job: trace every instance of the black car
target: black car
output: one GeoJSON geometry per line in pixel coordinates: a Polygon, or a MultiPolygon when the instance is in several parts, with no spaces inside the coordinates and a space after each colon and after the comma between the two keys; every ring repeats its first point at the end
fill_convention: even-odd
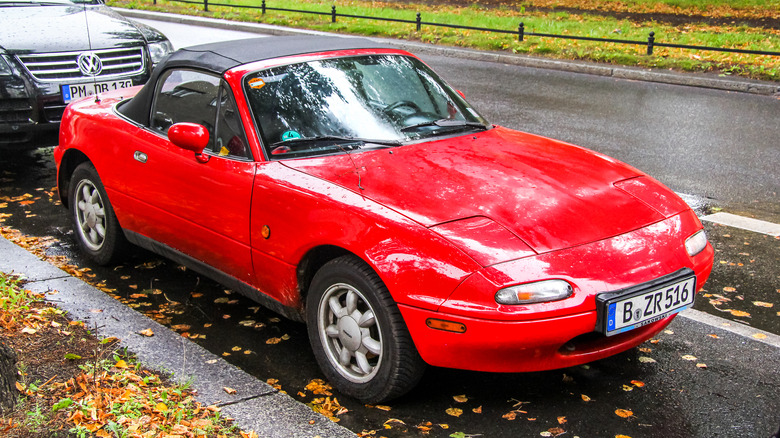
{"type": "Polygon", "coordinates": [[[103,4],[102,0],[0,0],[0,149],[26,149],[57,144],[58,127],[65,107],[70,100],[103,91],[143,84],[148,80],[152,67],[172,50],[171,44],[162,33],[146,25],[128,20],[103,4]]]}

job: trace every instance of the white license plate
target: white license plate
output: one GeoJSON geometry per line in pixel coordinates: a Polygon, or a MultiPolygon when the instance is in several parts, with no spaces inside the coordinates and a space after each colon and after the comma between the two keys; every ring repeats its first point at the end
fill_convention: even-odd
{"type": "Polygon", "coordinates": [[[660,320],[687,308],[694,302],[696,287],[696,278],[692,270],[686,268],[670,275],[648,283],[618,291],[602,294],[597,297],[598,315],[597,330],[609,336],[637,328],[660,320]]]}
{"type": "Polygon", "coordinates": [[[132,80],[124,80],[103,82],[85,83],[69,85],[62,85],[61,87],[64,103],[67,103],[73,100],[99,93],[103,93],[133,86],[132,80]]]}

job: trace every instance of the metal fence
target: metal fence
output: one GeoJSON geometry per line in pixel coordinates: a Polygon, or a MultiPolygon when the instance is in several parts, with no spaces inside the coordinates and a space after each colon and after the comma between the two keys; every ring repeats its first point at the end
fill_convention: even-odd
{"type": "MultiPolygon", "coordinates": [[[[423,21],[421,13],[416,13],[416,18],[412,20],[338,13],[334,4],[329,12],[302,10],[286,8],[267,7],[266,0],[262,0],[261,6],[217,3],[206,0],[168,0],[174,2],[202,5],[205,12],[209,11],[210,6],[226,7],[241,9],[260,9],[264,15],[268,11],[277,11],[326,16],[330,16],[332,23],[336,23],[338,17],[414,24],[418,32],[422,31],[422,26],[429,26],[478,31],[484,32],[516,35],[519,41],[523,41],[527,36],[612,43],[645,46],[647,55],[652,55],[655,47],[661,47],[724,52],[759,55],[780,56],[780,52],[690,45],[659,42],[655,40],[655,33],[650,31],[646,40],[632,40],[551,34],[525,31],[524,23],[520,22],[517,29],[496,29],[452,24],[429,22],[423,21]]],[[[153,4],[157,5],[157,0],[153,0],[153,4]]]]}

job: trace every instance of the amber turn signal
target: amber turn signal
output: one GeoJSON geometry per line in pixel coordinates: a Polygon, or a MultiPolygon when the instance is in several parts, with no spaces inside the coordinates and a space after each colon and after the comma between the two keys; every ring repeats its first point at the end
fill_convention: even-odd
{"type": "Polygon", "coordinates": [[[458,333],[466,333],[466,328],[465,324],[455,322],[436,319],[430,318],[426,320],[426,325],[430,328],[446,331],[458,333]]]}

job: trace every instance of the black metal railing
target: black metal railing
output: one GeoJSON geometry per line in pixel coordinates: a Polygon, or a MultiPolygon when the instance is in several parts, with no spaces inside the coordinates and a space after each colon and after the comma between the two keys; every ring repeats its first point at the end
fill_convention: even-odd
{"type": "MultiPolygon", "coordinates": [[[[260,6],[235,4],[215,3],[208,0],[167,0],[173,2],[203,5],[204,11],[209,13],[209,6],[224,7],[242,9],[260,9],[264,15],[268,11],[276,11],[315,15],[330,16],[332,23],[337,23],[337,17],[415,24],[417,33],[421,31],[423,25],[456,29],[480,31],[484,32],[517,35],[518,41],[523,41],[528,36],[575,40],[646,46],[646,55],[652,55],[655,47],[678,48],[682,49],[736,53],[757,55],[780,56],[780,52],[691,45],[659,42],[655,40],[655,33],[650,31],[646,40],[633,40],[551,34],[525,31],[524,23],[520,22],[516,30],[498,29],[452,24],[429,22],[422,21],[422,14],[417,12],[414,20],[338,13],[334,4],[329,12],[281,8],[267,6],[266,0],[262,0],[260,6]]],[[[157,0],[153,0],[153,4],[157,5],[157,0]]]]}

